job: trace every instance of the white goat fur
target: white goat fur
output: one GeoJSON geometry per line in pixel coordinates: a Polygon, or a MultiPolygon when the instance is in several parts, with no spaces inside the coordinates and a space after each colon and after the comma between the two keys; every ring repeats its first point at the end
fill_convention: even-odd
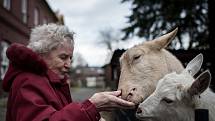
{"type": "Polygon", "coordinates": [[[200,54],[190,62],[186,68],[182,73],[178,74],[174,72],[167,75],[159,81],[154,92],[144,101],[140,104],[138,109],[139,113],[137,111],[136,115],[140,120],[149,121],[194,121],[194,110],[197,108],[209,109],[209,121],[215,121],[215,95],[208,87],[210,83],[211,77],[209,70],[204,72],[196,79],[192,77],[197,73],[201,66],[204,57],[200,54]]]}
{"type": "MultiPolygon", "coordinates": [[[[129,101],[133,102],[136,104],[138,104],[144,100],[155,90],[157,82],[161,78],[168,73],[175,72],[181,72],[184,68],[179,60],[173,55],[168,51],[164,48],[172,41],[173,41],[177,33],[178,29],[177,27],[176,29],[162,36],[135,46],[129,49],[125,52],[123,54],[120,59],[121,72],[118,86],[118,90],[122,90],[122,98],[129,101]]],[[[112,116],[109,115],[110,116],[106,116],[105,120],[108,121],[112,121],[112,116]]]]}
{"type": "Polygon", "coordinates": [[[124,53],[120,59],[121,68],[121,72],[119,81],[118,90],[122,90],[122,97],[123,99],[131,101],[137,104],[138,104],[148,97],[155,89],[158,80],[162,78],[165,75],[172,72],[181,72],[184,68],[181,63],[176,57],[166,50],[165,49],[166,46],[173,40],[176,35],[178,29],[176,27],[176,29],[169,33],[155,39],[154,40],[145,42],[139,45],[137,45],[129,49],[124,53]]]}

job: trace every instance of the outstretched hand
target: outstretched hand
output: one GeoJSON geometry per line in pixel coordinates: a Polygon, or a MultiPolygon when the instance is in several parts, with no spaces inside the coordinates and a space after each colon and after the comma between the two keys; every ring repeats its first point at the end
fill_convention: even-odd
{"type": "Polygon", "coordinates": [[[112,110],[116,108],[127,109],[131,109],[135,108],[135,104],[133,102],[129,102],[120,98],[121,92],[122,91],[114,91],[110,92],[102,92],[96,93],[89,99],[96,107],[98,111],[108,111],[112,110]]]}

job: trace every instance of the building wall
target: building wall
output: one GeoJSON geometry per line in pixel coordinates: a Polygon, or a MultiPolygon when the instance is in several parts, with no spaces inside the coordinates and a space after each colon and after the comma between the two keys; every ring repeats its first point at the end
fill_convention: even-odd
{"type": "Polygon", "coordinates": [[[13,10],[9,11],[2,6],[2,3],[0,6],[0,36],[0,40],[2,41],[4,40],[9,42],[10,43],[17,42],[22,43],[26,43],[29,37],[29,33],[30,29],[23,23],[22,22],[19,18],[17,18],[15,14],[17,14],[12,11],[13,10]]]}
{"type": "MultiPolygon", "coordinates": [[[[39,25],[46,23],[55,23],[59,22],[60,23],[64,23],[57,20],[59,20],[56,14],[52,10],[46,1],[47,0],[27,0],[27,10],[26,12],[27,22],[23,22],[22,5],[22,0],[11,0],[10,10],[6,9],[3,5],[3,1],[5,0],[0,0],[0,50],[0,83],[5,72],[3,72],[3,71],[7,65],[7,63],[5,63],[5,61],[9,61],[6,59],[5,52],[5,48],[6,48],[12,43],[21,43],[26,45],[29,41],[30,33],[31,28],[35,26],[34,21],[35,16],[34,13],[35,8],[37,8],[39,12],[39,25]],[[2,60],[5,60],[4,63],[3,62],[2,60]],[[46,21],[43,20],[46,19],[46,21]]],[[[1,95],[1,89],[0,91],[0,97],[1,95]]]]}
{"type": "Polygon", "coordinates": [[[103,87],[101,88],[105,87],[104,72],[104,68],[98,67],[88,67],[82,66],[84,67],[76,67],[72,69],[75,71],[71,71],[71,73],[70,74],[73,80],[73,82],[72,82],[74,86],[86,87],[90,86],[91,87],[103,87]]]}
{"type": "Polygon", "coordinates": [[[111,88],[112,88],[112,82],[113,84],[112,77],[112,69],[111,64],[107,64],[103,67],[105,72],[104,74],[105,86],[111,88]]]}
{"type": "Polygon", "coordinates": [[[125,51],[124,49],[118,49],[114,51],[113,55],[109,64],[108,64],[104,67],[105,69],[105,79],[106,87],[108,87],[113,90],[116,90],[118,86],[118,84],[120,73],[120,66],[119,59],[121,56],[125,51]]]}
{"type": "Polygon", "coordinates": [[[11,0],[11,9],[9,10],[3,7],[3,1],[5,0],[0,0],[0,39],[2,42],[2,40],[6,41],[10,43],[18,42],[19,43],[27,44],[29,37],[31,28],[35,26],[34,23],[34,9],[37,8],[39,12],[39,24],[44,24],[44,19],[47,19],[47,23],[54,23],[58,22],[58,19],[54,12],[51,9],[45,0],[27,0],[27,23],[22,22],[21,3],[22,0],[11,0]]]}
{"type": "Polygon", "coordinates": [[[45,0],[29,0],[32,1],[28,3],[29,14],[28,25],[30,28],[34,27],[34,11],[36,7],[39,11],[39,24],[46,24],[42,21],[45,19],[47,19],[47,22],[50,23],[54,23],[58,22],[58,19],[56,15],[51,9],[49,5],[47,4],[48,3],[43,1],[45,0]]]}

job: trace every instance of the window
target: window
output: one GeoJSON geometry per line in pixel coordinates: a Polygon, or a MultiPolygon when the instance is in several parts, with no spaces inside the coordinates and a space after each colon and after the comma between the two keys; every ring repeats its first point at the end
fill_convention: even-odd
{"type": "Polygon", "coordinates": [[[4,0],[3,3],[4,8],[7,8],[5,9],[10,10],[11,6],[11,0],[4,0]]]}
{"type": "Polygon", "coordinates": [[[39,24],[39,12],[38,8],[35,8],[34,11],[34,24],[35,26],[39,24]]]}
{"type": "Polygon", "coordinates": [[[1,42],[0,43],[0,49],[1,47],[0,52],[0,61],[1,59],[0,64],[1,62],[0,67],[1,65],[0,70],[0,77],[2,80],[4,76],[8,67],[9,63],[9,61],[6,56],[6,50],[9,46],[9,44],[3,41],[1,42]]]}
{"type": "Polygon", "coordinates": [[[25,23],[27,23],[27,0],[23,0],[21,1],[22,3],[22,11],[21,9],[22,17],[22,21],[25,23]]]}
{"type": "Polygon", "coordinates": [[[46,18],[43,19],[43,24],[47,24],[48,22],[46,18]]]}

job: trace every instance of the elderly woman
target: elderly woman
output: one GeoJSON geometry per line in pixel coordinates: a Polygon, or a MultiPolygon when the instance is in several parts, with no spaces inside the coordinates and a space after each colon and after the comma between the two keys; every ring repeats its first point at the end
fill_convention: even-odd
{"type": "Polygon", "coordinates": [[[3,89],[10,92],[9,95],[7,107],[6,121],[96,121],[100,120],[100,111],[110,110],[114,108],[133,108],[134,104],[121,99],[119,97],[121,93],[120,91],[106,92],[102,92],[94,94],[91,98],[87,99],[81,103],[76,103],[72,102],[70,95],[69,87],[66,81],[68,77],[67,75],[69,71],[71,65],[71,61],[73,53],[73,34],[63,25],[50,24],[46,25],[39,26],[33,29],[30,37],[30,41],[27,47],[20,44],[12,44],[8,49],[6,54],[10,61],[10,65],[6,74],[3,81],[3,89]]]}

